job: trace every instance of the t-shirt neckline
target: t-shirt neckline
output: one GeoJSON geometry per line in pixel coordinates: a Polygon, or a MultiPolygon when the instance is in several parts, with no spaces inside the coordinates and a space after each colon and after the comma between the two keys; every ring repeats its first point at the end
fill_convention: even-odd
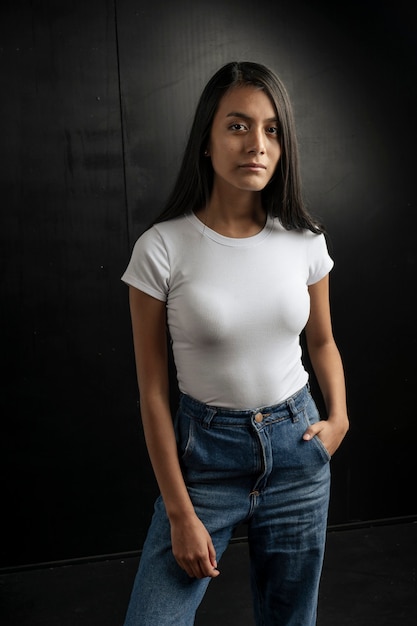
{"type": "Polygon", "coordinates": [[[238,238],[224,236],[205,225],[193,212],[185,213],[186,218],[201,234],[219,244],[232,247],[251,247],[257,245],[269,235],[272,229],[273,223],[273,219],[268,213],[264,227],[256,234],[248,237],[238,238]]]}

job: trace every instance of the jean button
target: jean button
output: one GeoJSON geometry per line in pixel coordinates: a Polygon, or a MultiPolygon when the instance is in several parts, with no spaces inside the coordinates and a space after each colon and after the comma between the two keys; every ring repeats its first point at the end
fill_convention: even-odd
{"type": "Polygon", "coordinates": [[[261,423],[263,421],[264,417],[262,413],[260,412],[258,412],[254,417],[254,418],[257,423],[261,423]]]}

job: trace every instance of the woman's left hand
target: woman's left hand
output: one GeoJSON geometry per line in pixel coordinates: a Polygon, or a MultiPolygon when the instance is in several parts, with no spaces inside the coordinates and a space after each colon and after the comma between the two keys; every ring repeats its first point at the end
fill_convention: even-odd
{"type": "Polygon", "coordinates": [[[333,418],[329,418],[326,420],[322,420],[310,426],[304,433],[303,438],[306,442],[310,440],[317,435],[331,456],[336,452],[343,440],[349,428],[348,418],[339,419],[333,418]]]}

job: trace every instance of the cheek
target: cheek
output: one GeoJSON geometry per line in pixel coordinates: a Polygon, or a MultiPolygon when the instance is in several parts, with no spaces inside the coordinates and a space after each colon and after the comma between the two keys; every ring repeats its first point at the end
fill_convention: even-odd
{"type": "Polygon", "coordinates": [[[279,143],[275,146],[275,153],[276,163],[278,164],[279,161],[281,157],[281,147],[279,143]]]}
{"type": "Polygon", "coordinates": [[[233,164],[236,153],[237,152],[235,148],[226,143],[224,144],[217,144],[215,149],[213,149],[211,153],[211,157],[212,165],[214,170],[222,170],[230,168],[233,164]]]}

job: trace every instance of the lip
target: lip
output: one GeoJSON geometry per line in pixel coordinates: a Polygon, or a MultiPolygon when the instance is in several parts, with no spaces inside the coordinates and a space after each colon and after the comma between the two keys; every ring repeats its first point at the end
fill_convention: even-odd
{"type": "Polygon", "coordinates": [[[246,163],[239,166],[240,168],[245,169],[254,170],[252,171],[266,170],[266,166],[260,163],[253,162],[251,163],[246,163]]]}

